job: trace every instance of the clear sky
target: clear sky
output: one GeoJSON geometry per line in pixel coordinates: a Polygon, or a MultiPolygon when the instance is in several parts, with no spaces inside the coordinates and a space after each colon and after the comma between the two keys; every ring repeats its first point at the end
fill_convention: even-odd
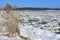
{"type": "Polygon", "coordinates": [[[17,6],[22,7],[43,7],[56,8],[60,8],[60,0],[0,0],[0,7],[3,7],[8,3],[12,5],[16,4],[17,6]]]}

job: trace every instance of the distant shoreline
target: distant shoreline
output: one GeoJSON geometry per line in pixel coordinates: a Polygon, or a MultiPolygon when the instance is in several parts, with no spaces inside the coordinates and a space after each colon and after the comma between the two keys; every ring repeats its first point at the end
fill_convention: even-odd
{"type": "MultiPolygon", "coordinates": [[[[13,10],[60,10],[60,8],[37,8],[33,7],[35,8],[31,7],[23,7],[19,8],[11,9],[13,10]]],[[[6,10],[4,9],[0,9],[1,10],[6,10]]]]}
{"type": "Polygon", "coordinates": [[[23,8],[18,8],[12,10],[60,10],[60,8],[38,8],[26,7],[21,7],[23,8]]]}

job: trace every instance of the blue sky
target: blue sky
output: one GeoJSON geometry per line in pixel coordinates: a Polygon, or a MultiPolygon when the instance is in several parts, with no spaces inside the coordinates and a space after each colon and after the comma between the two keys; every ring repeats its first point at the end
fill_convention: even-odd
{"type": "Polygon", "coordinates": [[[16,4],[17,6],[22,7],[42,7],[55,8],[60,8],[60,0],[0,0],[0,7],[3,7],[8,3],[12,5],[16,4]]]}

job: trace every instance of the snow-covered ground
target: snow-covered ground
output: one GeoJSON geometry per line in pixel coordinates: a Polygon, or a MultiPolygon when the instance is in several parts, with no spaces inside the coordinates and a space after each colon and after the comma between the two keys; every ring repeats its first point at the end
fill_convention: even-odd
{"type": "MultiPolygon", "coordinates": [[[[20,10],[16,11],[13,11],[15,16],[17,16],[17,18],[22,22],[19,22],[18,26],[20,30],[20,35],[24,37],[29,38],[31,40],[60,40],[60,34],[57,33],[60,32],[60,10],[47,10],[43,11],[29,10],[24,10],[18,11],[20,10]]],[[[0,40],[24,40],[17,35],[16,37],[12,37],[0,36],[0,40]]],[[[5,12],[7,11],[0,11],[1,14],[3,15],[2,13],[5,13],[7,13],[3,16],[6,17],[4,20],[7,18],[7,14],[8,13],[5,12]]],[[[4,23],[7,25],[6,23],[7,21],[5,21],[2,23],[6,22],[4,23]]],[[[1,18],[0,16],[1,22],[2,20],[1,16],[2,17],[0,14],[1,18]]],[[[8,26],[5,26],[2,28],[6,27],[5,28],[8,26]]],[[[6,31],[8,32],[6,29],[5,30],[6,31]]],[[[4,31],[4,29],[2,30],[4,31]]],[[[8,29],[9,28],[7,28],[7,29],[8,29]]]]}

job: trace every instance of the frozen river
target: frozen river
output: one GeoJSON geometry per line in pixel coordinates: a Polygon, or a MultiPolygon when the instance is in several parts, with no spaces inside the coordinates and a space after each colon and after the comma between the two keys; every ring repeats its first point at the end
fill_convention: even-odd
{"type": "MultiPolygon", "coordinates": [[[[9,12],[13,13],[13,15],[19,20],[18,24],[19,23],[18,25],[20,34],[22,36],[28,38],[27,40],[60,40],[60,10],[46,10],[42,11],[38,10],[40,11],[32,10],[20,10],[22,11],[18,10],[16,11],[11,11],[9,12]]],[[[1,21],[0,19],[0,24],[2,22],[3,24],[3,26],[1,30],[3,30],[2,33],[9,33],[9,30],[7,29],[9,29],[7,25],[8,19],[8,14],[7,16],[8,13],[7,12],[2,10],[1,12],[0,10],[0,15],[1,13],[0,17],[1,21]]],[[[25,40],[23,38],[19,37],[19,35],[15,36],[17,37],[10,37],[4,36],[0,36],[0,40],[25,40]]],[[[2,25],[0,25],[0,26],[1,26],[2,25]]],[[[0,33],[1,33],[1,32],[0,31],[0,33]]]]}

